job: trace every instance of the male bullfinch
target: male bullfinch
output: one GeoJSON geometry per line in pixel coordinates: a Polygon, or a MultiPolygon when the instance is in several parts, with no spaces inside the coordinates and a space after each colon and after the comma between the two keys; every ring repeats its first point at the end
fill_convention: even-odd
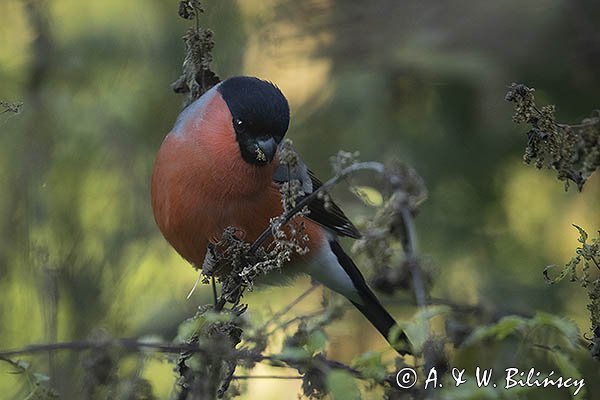
{"type": "MultiPolygon", "coordinates": [[[[155,219],[163,235],[181,256],[197,267],[201,267],[209,244],[219,241],[225,228],[232,226],[238,228],[246,241],[253,242],[269,225],[270,219],[282,214],[282,202],[279,185],[290,179],[298,179],[307,195],[322,184],[302,162],[292,171],[278,164],[278,147],[287,131],[290,119],[288,102],[280,90],[273,84],[253,77],[233,77],[214,86],[180,114],[172,130],[163,141],[156,159],[151,184],[152,205],[155,219]]],[[[355,305],[386,339],[396,323],[369,288],[359,270],[337,241],[336,236],[359,238],[360,234],[356,228],[336,205],[331,203],[326,208],[324,200],[316,199],[308,205],[310,213],[302,218],[308,238],[309,254],[293,260],[285,270],[306,273],[329,288],[343,295],[355,305]]]]}

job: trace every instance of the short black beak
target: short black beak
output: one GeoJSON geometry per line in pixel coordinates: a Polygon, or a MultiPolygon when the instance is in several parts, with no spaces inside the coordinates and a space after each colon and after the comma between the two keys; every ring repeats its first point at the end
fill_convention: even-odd
{"type": "Polygon", "coordinates": [[[255,153],[256,161],[260,164],[265,164],[271,162],[275,156],[277,149],[277,142],[272,137],[267,139],[260,139],[256,141],[256,148],[255,153]]]}

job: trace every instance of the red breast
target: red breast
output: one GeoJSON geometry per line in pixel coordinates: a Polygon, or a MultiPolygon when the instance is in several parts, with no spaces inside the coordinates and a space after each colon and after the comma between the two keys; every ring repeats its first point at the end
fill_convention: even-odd
{"type": "MultiPolygon", "coordinates": [[[[228,226],[235,226],[244,232],[245,240],[252,243],[269,224],[271,218],[282,214],[281,197],[277,185],[273,183],[272,177],[277,161],[261,166],[249,164],[242,159],[232,124],[232,115],[220,93],[214,88],[183,112],[172,130],[164,140],[156,158],[151,186],[152,205],[156,221],[163,235],[182,257],[198,267],[202,265],[208,243],[217,241],[228,226]]],[[[323,237],[320,226],[308,220],[304,220],[306,229],[313,247],[321,242],[323,237]]]]}

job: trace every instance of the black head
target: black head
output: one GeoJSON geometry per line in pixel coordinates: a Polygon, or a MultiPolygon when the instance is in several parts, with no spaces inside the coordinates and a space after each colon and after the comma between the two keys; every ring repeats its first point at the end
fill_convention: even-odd
{"type": "Polygon", "coordinates": [[[252,77],[235,77],[226,80],[220,84],[218,88],[232,115],[232,123],[240,149],[242,157],[246,162],[257,165],[265,165],[273,160],[278,146],[287,131],[289,124],[289,105],[281,91],[274,84],[252,77]]]}

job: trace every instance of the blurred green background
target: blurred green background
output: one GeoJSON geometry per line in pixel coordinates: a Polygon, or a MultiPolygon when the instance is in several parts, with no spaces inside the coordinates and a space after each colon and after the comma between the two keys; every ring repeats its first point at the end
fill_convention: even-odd
{"type": "MultiPolygon", "coordinates": [[[[600,176],[594,175],[580,194],[573,187],[567,194],[551,171],[540,172],[522,163],[526,127],[511,123],[512,106],[503,99],[508,84],[515,81],[535,87],[538,102],[556,104],[561,122],[578,122],[600,105],[600,3],[593,0],[477,1],[440,2],[431,0],[355,2],[335,0],[294,1],[286,0],[207,1],[201,24],[215,30],[214,70],[222,77],[245,74],[274,81],[286,94],[293,110],[289,135],[312,168],[324,178],[330,176],[329,157],[340,149],[361,152],[361,160],[399,158],[413,165],[428,183],[429,197],[416,220],[421,250],[435,274],[434,295],[458,302],[488,304],[499,310],[544,311],[563,314],[576,321],[583,333],[589,331],[585,292],[567,282],[549,288],[540,273],[546,264],[567,262],[577,244],[573,222],[593,233],[600,225],[600,176]]],[[[182,35],[190,24],[177,16],[177,1],[71,0],[24,1],[4,0],[0,2],[0,101],[24,101],[21,114],[0,113],[0,349],[35,343],[83,339],[102,328],[118,338],[155,334],[171,340],[179,323],[212,298],[210,287],[200,287],[189,301],[185,299],[197,275],[164,241],[154,223],[149,203],[149,181],[154,155],[180,110],[182,100],[168,86],[179,76],[183,54],[182,35]]],[[[330,356],[346,361],[369,348],[383,349],[387,345],[356,311],[350,309],[343,320],[330,328],[330,356]]],[[[77,398],[82,376],[78,354],[62,353],[50,358],[44,355],[31,358],[38,369],[50,373],[52,384],[67,398],[77,398]]],[[[251,315],[267,315],[308,286],[305,278],[291,288],[263,290],[246,295],[251,315]]],[[[295,398],[300,381],[249,381],[247,398],[295,398]]],[[[166,398],[173,382],[172,364],[147,358],[143,375],[152,381],[156,396],[166,398]]],[[[360,222],[373,213],[345,189],[338,196],[348,215],[360,222]]],[[[14,393],[16,377],[5,373],[8,367],[0,363],[0,393],[14,393]]],[[[293,311],[299,313],[318,308],[319,296],[313,296],[293,311]]],[[[410,318],[387,297],[393,315],[410,318]]],[[[121,365],[123,375],[136,370],[136,361],[121,365]]],[[[557,398],[565,398],[566,391],[553,391],[557,398]]]]}

